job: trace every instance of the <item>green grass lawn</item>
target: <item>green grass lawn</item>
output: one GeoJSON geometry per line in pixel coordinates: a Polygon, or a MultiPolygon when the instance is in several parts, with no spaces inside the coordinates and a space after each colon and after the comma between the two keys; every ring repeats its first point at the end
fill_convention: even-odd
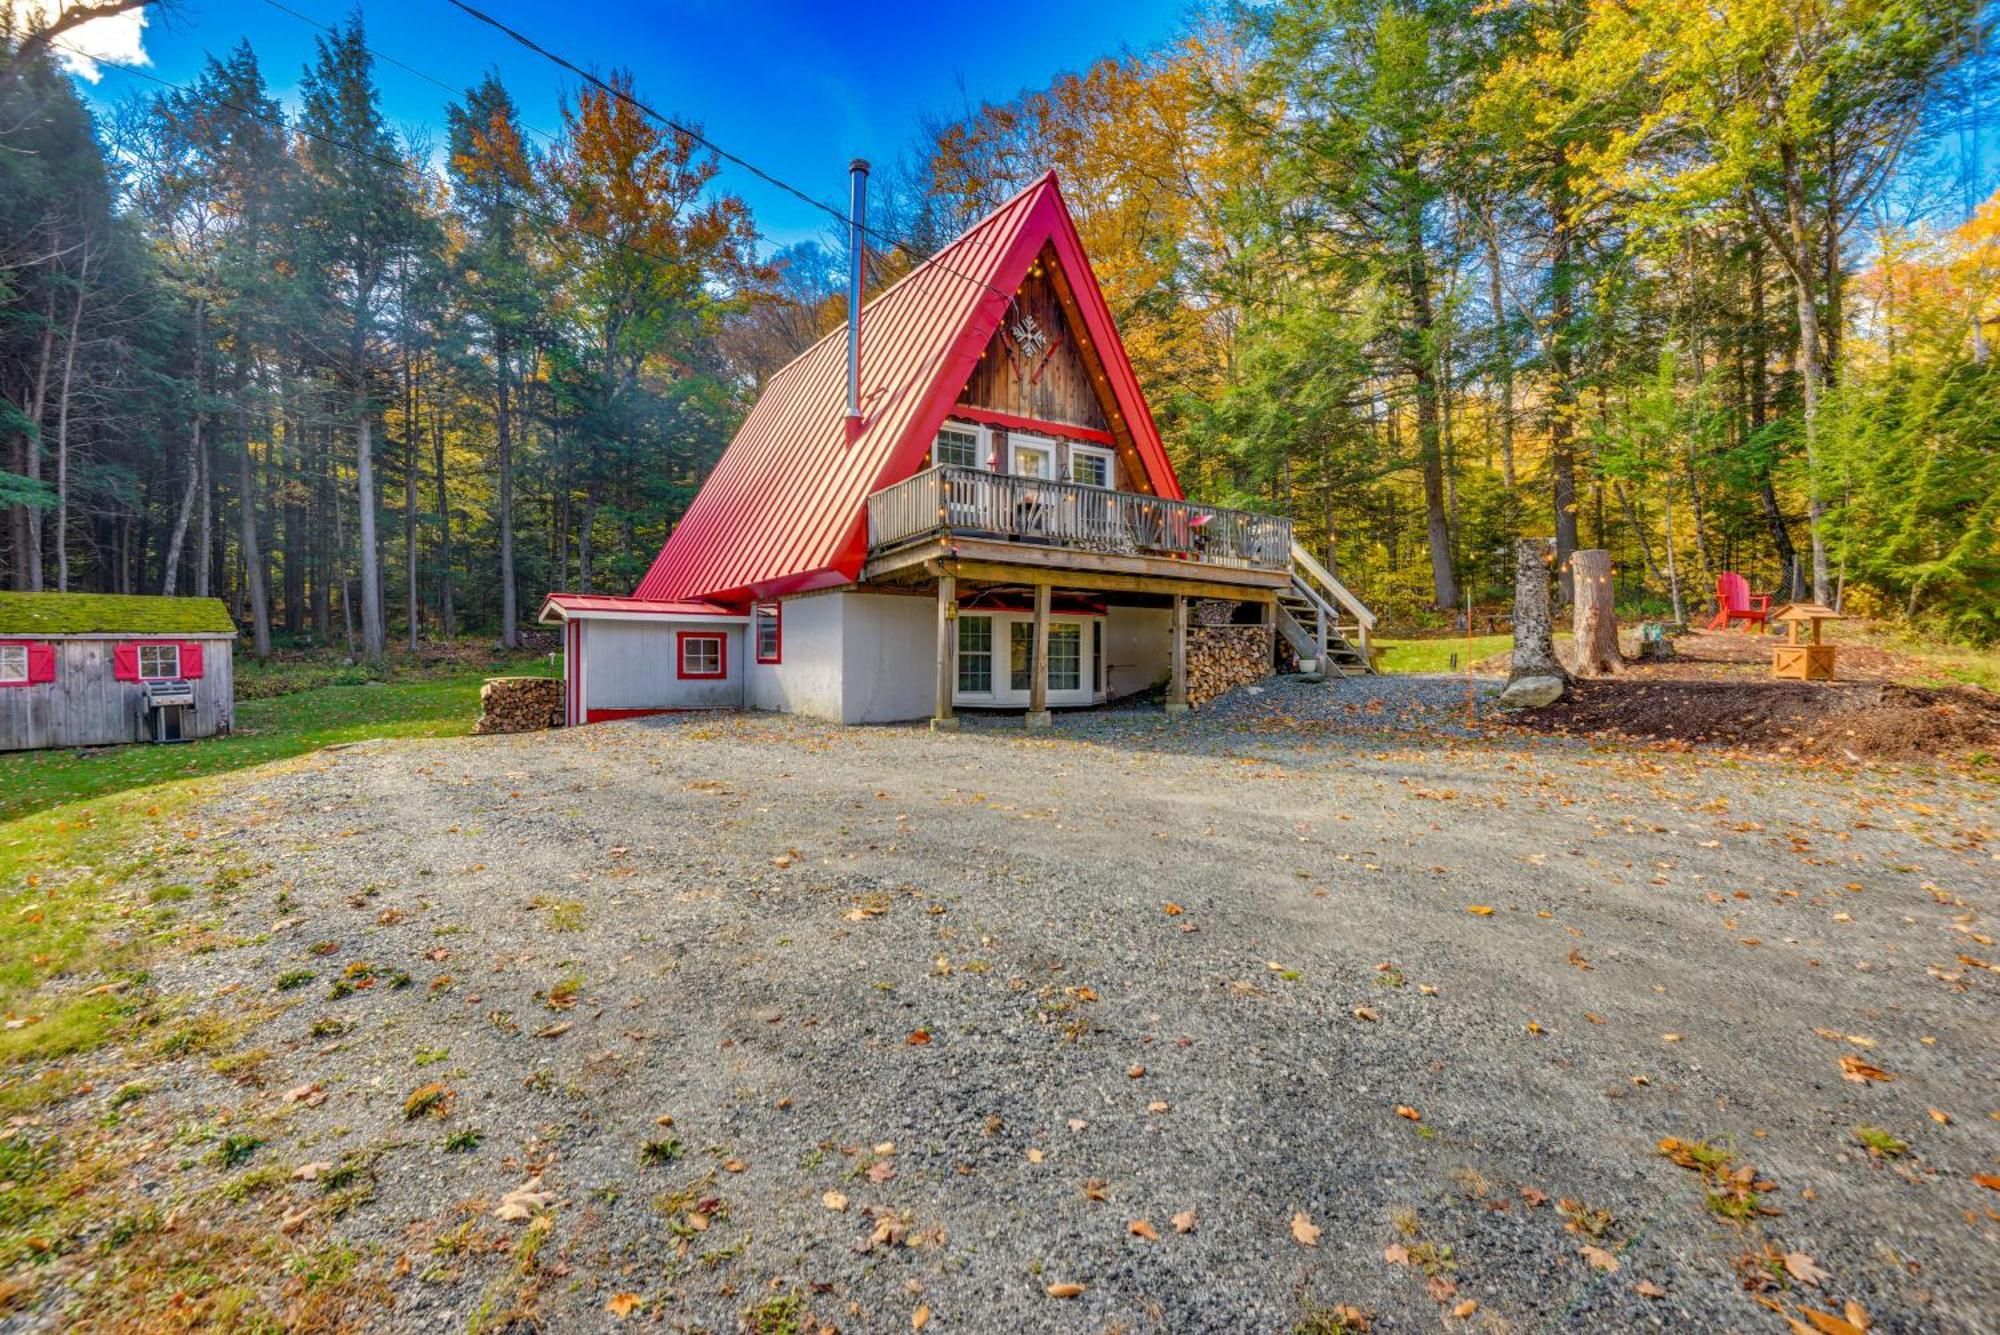
{"type": "Polygon", "coordinates": [[[1403,640],[1374,640],[1372,644],[1382,650],[1379,662],[1380,670],[1386,673],[1439,673],[1465,669],[1469,665],[1512,650],[1512,634],[1482,636],[1403,640]],[[1454,653],[1458,656],[1455,670],[1452,663],[1454,653]]]}
{"type": "MultiPolygon", "coordinates": [[[[235,732],[228,736],[169,746],[138,744],[82,750],[41,751],[0,756],[0,823],[60,805],[131,789],[236,770],[292,756],[332,744],[381,737],[437,737],[467,734],[478,718],[478,685],[494,671],[461,671],[454,675],[414,680],[325,686],[262,699],[238,700],[235,732]]],[[[545,659],[533,659],[505,666],[515,675],[541,675],[550,671],[545,659]]],[[[0,838],[6,837],[8,825],[0,824],[0,838]]]]}

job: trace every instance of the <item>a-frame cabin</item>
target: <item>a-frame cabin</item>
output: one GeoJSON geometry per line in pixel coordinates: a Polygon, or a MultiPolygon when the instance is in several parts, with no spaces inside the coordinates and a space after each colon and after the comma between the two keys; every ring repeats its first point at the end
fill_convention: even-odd
{"type": "Polygon", "coordinates": [[[1091,705],[1165,684],[1169,709],[1185,708],[1188,611],[1193,599],[1227,603],[1235,620],[1268,626],[1273,662],[1281,634],[1301,659],[1366,664],[1367,611],[1293,543],[1288,519],[1186,502],[1053,174],[1049,172],[862,308],[859,419],[846,415],[846,327],[827,336],[771,378],[726,452],[630,598],[551,593],[541,617],[564,625],[568,716],[573,723],[674,709],[749,708],[798,712],[849,723],[954,718],[957,708],[1023,709],[1030,726],[1048,722],[1050,709],[1091,705]]]}

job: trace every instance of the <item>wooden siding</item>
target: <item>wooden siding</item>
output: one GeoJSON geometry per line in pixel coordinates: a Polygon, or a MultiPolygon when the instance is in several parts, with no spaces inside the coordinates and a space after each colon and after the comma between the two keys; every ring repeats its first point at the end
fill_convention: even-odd
{"type": "Polygon", "coordinates": [[[203,676],[194,680],[195,707],[183,718],[187,737],[206,737],[229,731],[233,724],[233,637],[186,634],[169,637],[36,637],[56,648],[56,676],[53,682],[30,686],[0,687],[0,751],[118,744],[148,740],[140,715],[143,683],[115,680],[112,652],[118,644],[161,638],[198,642],[203,648],[203,676]]]}
{"type": "Polygon", "coordinates": [[[1067,312],[1049,275],[1055,259],[1046,248],[1037,263],[1039,274],[1032,270],[980,359],[959,402],[1033,419],[1109,431],[1111,426],[1067,312]],[[1008,333],[1024,315],[1056,342],[1037,374],[1033,364],[1019,364],[1009,350],[1008,333]]]}

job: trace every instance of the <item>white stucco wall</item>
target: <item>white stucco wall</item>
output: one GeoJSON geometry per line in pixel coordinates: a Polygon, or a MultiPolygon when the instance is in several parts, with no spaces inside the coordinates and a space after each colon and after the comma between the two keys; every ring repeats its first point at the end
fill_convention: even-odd
{"type": "Polygon", "coordinates": [[[587,710],[669,709],[736,709],[744,702],[744,627],[692,618],[684,621],[626,621],[591,619],[584,622],[581,649],[584,666],[584,705],[587,710]],[[722,634],[725,639],[725,676],[718,679],[679,679],[677,672],[678,633],[684,631],[722,634]]]}
{"type": "Polygon", "coordinates": [[[781,601],[781,663],[747,665],[745,701],[749,708],[795,713],[841,722],[843,594],[814,594],[781,601]]]}
{"type": "Polygon", "coordinates": [[[877,723],[921,719],[931,717],[935,704],[937,602],[935,598],[884,594],[846,593],[837,595],[843,604],[842,723],[877,723]]]}
{"type": "Polygon", "coordinates": [[[1108,694],[1112,699],[1146,690],[1166,682],[1171,670],[1171,613],[1169,609],[1114,606],[1107,608],[1108,694]]]}

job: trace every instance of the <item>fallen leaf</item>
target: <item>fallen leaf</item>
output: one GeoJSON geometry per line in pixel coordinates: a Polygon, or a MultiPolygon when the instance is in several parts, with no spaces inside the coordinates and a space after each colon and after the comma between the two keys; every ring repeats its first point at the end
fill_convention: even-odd
{"type": "Polygon", "coordinates": [[[522,1222],[547,1209],[553,1200],[552,1195],[542,1190],[541,1179],[538,1175],[530,1178],[520,1186],[506,1193],[492,1214],[506,1222],[522,1222]]]}
{"type": "Polygon", "coordinates": [[[1176,1234],[1186,1234],[1191,1232],[1195,1229],[1197,1221],[1196,1212],[1190,1209],[1178,1213],[1172,1216],[1171,1222],[1176,1234]]]}
{"type": "Polygon", "coordinates": [[[306,1181],[316,1181],[325,1173],[331,1170],[333,1166],[330,1161],[315,1161],[300,1165],[293,1173],[293,1180],[306,1181]]]}
{"type": "Polygon", "coordinates": [[[1620,1267],[1618,1259],[1610,1252],[1602,1248],[1589,1244],[1581,1244],[1580,1252],[1592,1267],[1609,1273],[1617,1271],[1620,1267]]]}
{"type": "Polygon", "coordinates": [[[303,1103],[312,1106],[324,1101],[323,1086],[316,1082],[296,1087],[285,1092],[281,1100],[286,1103],[303,1103]]]}
{"type": "Polygon", "coordinates": [[[1802,1252],[1794,1251],[1784,1255],[1784,1266],[1788,1274],[1800,1282],[1819,1287],[1824,1280],[1831,1278],[1830,1273],[1819,1267],[1809,1255],[1802,1252]]]}
{"type": "Polygon", "coordinates": [[[911,1325],[913,1329],[921,1330],[929,1323],[931,1315],[930,1308],[926,1305],[920,1305],[912,1312],[911,1325]]]}
{"type": "Polygon", "coordinates": [[[572,1022],[562,1022],[543,1028],[537,1032],[537,1036],[543,1038],[556,1038],[572,1029],[572,1022]]]}
{"type": "Polygon", "coordinates": [[[1061,1299],[1073,1299],[1084,1293],[1087,1286],[1081,1283],[1073,1282],[1059,1282],[1047,1286],[1045,1291],[1050,1298],[1061,1299]]]}
{"type": "Polygon", "coordinates": [[[736,1158],[731,1158],[724,1161],[722,1166],[725,1171],[733,1174],[744,1172],[748,1166],[746,1162],[736,1158]]]}
{"type": "Polygon", "coordinates": [[[1880,1082],[1889,1082],[1895,1080],[1896,1076],[1877,1067],[1852,1054],[1842,1056],[1839,1064],[1843,1079],[1857,1083],[1880,1082]]]}
{"type": "Polygon", "coordinates": [[[1478,1302],[1474,1299],[1466,1299],[1454,1307],[1451,1312],[1454,1317],[1463,1319],[1471,1317],[1478,1309],[1478,1302]]]}
{"type": "Polygon", "coordinates": [[[1377,1012],[1365,1006],[1357,1006],[1353,1008],[1352,1014],[1356,1019],[1369,1022],[1375,1021],[1379,1019],[1377,1012]]]}
{"type": "Polygon", "coordinates": [[[1163,1101],[1154,1100],[1147,1105],[1147,1112],[1155,1114],[1168,1112],[1171,1106],[1163,1101]]]}
{"type": "Polygon", "coordinates": [[[1484,905],[1471,905],[1467,907],[1467,912],[1475,916],[1488,917],[1492,916],[1495,911],[1492,907],[1484,905]]]}
{"type": "Polygon", "coordinates": [[[1141,1237],[1149,1241],[1158,1241],[1158,1234],[1148,1221],[1142,1219],[1132,1221],[1128,1226],[1128,1232],[1135,1236],[1141,1237]]]}
{"type": "Polygon", "coordinates": [[[1937,1108],[1933,1107],[1928,1109],[1929,1116],[1940,1125],[1950,1125],[1952,1120],[1949,1114],[1937,1108]]]}
{"type": "Polygon", "coordinates": [[[885,1157],[893,1155],[896,1151],[896,1147],[893,1141],[876,1142],[872,1147],[872,1153],[879,1157],[885,1157]]]}
{"type": "Polygon", "coordinates": [[[1530,1208],[1544,1206],[1550,1199],[1547,1194],[1534,1187],[1523,1187],[1520,1193],[1521,1198],[1530,1208]]]}
{"type": "Polygon", "coordinates": [[[916,1029],[909,1034],[907,1040],[908,1044],[913,1046],[929,1044],[932,1040],[932,1034],[926,1029],[916,1029]]]}
{"type": "Polygon", "coordinates": [[[1421,1121],[1421,1115],[1419,1111],[1407,1105],[1397,1105],[1395,1109],[1396,1116],[1414,1122],[1421,1121]]]}
{"type": "Polygon", "coordinates": [[[1976,1184],[1991,1190],[2000,1191],[2000,1175],[1984,1174],[1973,1174],[1973,1180],[1976,1184]]]}
{"type": "Polygon", "coordinates": [[[626,1292],[612,1294],[606,1303],[606,1310],[616,1317],[623,1318],[629,1316],[641,1303],[637,1294],[626,1292]]]}
{"type": "Polygon", "coordinates": [[[822,1195],[822,1203],[826,1209],[836,1212],[846,1212],[849,1203],[848,1198],[842,1193],[836,1190],[829,1190],[822,1195]]]}
{"type": "Polygon", "coordinates": [[[887,1182],[895,1178],[896,1174],[895,1166],[887,1161],[877,1161],[868,1168],[865,1175],[870,1181],[878,1184],[887,1182]]]}
{"type": "MultiPolygon", "coordinates": [[[[1800,1310],[1810,1325],[1810,1329],[1818,1331],[1823,1335],[1864,1335],[1866,1327],[1856,1325],[1838,1316],[1801,1305],[1800,1310]]],[[[1807,1329],[1795,1321],[1791,1324],[1800,1329],[1807,1329]]]]}
{"type": "Polygon", "coordinates": [[[1859,1302],[1853,1299],[1848,1299],[1843,1306],[1844,1318],[1859,1330],[1865,1331],[1870,1327],[1871,1323],[1866,1311],[1859,1302]]]}
{"type": "Polygon", "coordinates": [[[1384,1249],[1383,1258],[1386,1263],[1393,1265],[1407,1265],[1410,1259],[1409,1252],[1403,1244],[1397,1243],[1392,1243],[1384,1249]]]}
{"type": "Polygon", "coordinates": [[[1026,1150],[1026,1156],[1031,1163],[1038,1164],[1042,1163],[1045,1158],[1045,1152],[1038,1148],[1031,1147],[1026,1150]]]}
{"type": "Polygon", "coordinates": [[[1290,1224],[1292,1235],[1301,1246],[1315,1247],[1322,1232],[1322,1228],[1314,1224],[1305,1211],[1302,1210],[1295,1212],[1290,1224]]]}
{"type": "Polygon", "coordinates": [[[1087,1200],[1099,1202],[1106,1201],[1108,1184],[1102,1179],[1093,1178],[1086,1180],[1083,1186],[1083,1192],[1087,1200]]]}
{"type": "Polygon", "coordinates": [[[1128,1070],[1127,1074],[1129,1078],[1136,1079],[1142,1078],[1146,1073],[1146,1068],[1142,1065],[1134,1065],[1128,1070]]]}
{"type": "Polygon", "coordinates": [[[1635,1287],[1635,1292],[1644,1297],[1651,1299],[1659,1299],[1665,1296],[1667,1290],[1649,1280],[1641,1280],[1635,1287]]]}
{"type": "Polygon", "coordinates": [[[1164,905],[1164,911],[1167,916],[1180,916],[1184,911],[1182,907],[1176,903],[1169,902],[1164,905]]]}
{"type": "Polygon", "coordinates": [[[1662,1041],[1669,1043],[1677,1043],[1683,1041],[1683,1036],[1678,1033],[1667,1033],[1662,1035],[1662,1041]]]}

